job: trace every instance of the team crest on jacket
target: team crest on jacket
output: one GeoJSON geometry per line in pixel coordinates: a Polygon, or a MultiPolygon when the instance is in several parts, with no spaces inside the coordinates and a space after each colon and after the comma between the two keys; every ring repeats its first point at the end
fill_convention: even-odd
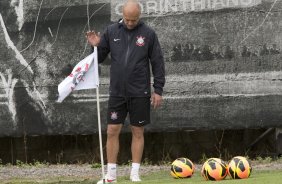
{"type": "Polygon", "coordinates": [[[137,38],[136,45],[141,47],[142,46],[146,45],[145,44],[145,37],[139,36],[137,36],[137,38]]]}

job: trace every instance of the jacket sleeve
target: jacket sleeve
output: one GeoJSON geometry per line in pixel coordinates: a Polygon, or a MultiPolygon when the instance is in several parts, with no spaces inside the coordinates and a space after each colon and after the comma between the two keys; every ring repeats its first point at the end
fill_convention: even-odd
{"type": "Polygon", "coordinates": [[[149,58],[151,63],[154,80],[153,86],[154,88],[154,92],[160,95],[162,95],[165,82],[165,70],[163,53],[162,52],[158,38],[155,32],[154,31],[150,39],[149,52],[149,58]]]}
{"type": "MultiPolygon", "coordinates": [[[[109,40],[108,29],[106,29],[106,31],[102,34],[100,42],[97,48],[98,50],[98,63],[102,63],[106,58],[110,51],[109,40]]],[[[94,49],[93,47],[92,47],[91,48],[92,53],[94,49]]]]}

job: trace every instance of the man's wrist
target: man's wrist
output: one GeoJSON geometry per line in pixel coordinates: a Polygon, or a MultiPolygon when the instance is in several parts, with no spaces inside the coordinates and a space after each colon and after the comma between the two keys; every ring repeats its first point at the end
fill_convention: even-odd
{"type": "Polygon", "coordinates": [[[162,91],[163,93],[162,89],[155,88],[154,93],[158,94],[158,95],[162,96],[162,91]]]}

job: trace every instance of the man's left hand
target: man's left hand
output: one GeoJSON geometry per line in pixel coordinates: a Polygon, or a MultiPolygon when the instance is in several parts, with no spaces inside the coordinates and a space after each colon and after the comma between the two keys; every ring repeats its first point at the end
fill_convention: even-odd
{"type": "Polygon", "coordinates": [[[151,97],[151,104],[154,108],[155,109],[159,107],[161,105],[162,101],[162,96],[155,93],[153,93],[151,97]]]}

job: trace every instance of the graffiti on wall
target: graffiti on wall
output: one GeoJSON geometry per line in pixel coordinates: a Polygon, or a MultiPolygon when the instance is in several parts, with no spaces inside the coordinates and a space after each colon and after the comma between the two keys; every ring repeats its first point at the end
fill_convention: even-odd
{"type": "MultiPolygon", "coordinates": [[[[156,30],[165,55],[167,80],[164,94],[165,102],[168,105],[153,115],[152,120],[161,118],[163,124],[161,126],[166,127],[175,126],[170,123],[172,120],[184,126],[207,126],[213,117],[213,124],[224,127],[223,118],[232,121],[237,118],[239,122],[233,124],[243,127],[246,125],[241,123],[250,117],[253,117],[253,125],[262,117],[255,115],[258,111],[265,112],[264,105],[260,105],[261,109],[255,108],[255,103],[266,103],[266,100],[263,99],[257,102],[252,99],[253,96],[270,96],[274,98],[271,103],[279,103],[275,95],[279,96],[280,77],[281,77],[282,64],[281,64],[282,32],[276,26],[281,24],[282,13],[276,10],[272,12],[273,7],[282,7],[277,1],[267,0],[140,0],[144,19],[143,20],[156,30]],[[231,120],[227,118],[240,114],[240,107],[255,109],[256,111],[243,111],[251,113],[241,121],[239,117],[231,120]],[[245,105],[243,99],[237,107],[231,98],[249,97],[250,103],[245,105]],[[223,109],[220,105],[226,105],[228,108],[234,108],[228,112],[232,115],[224,117],[223,109]],[[219,105],[215,105],[211,101],[214,99],[218,100],[219,105]],[[176,100],[183,99],[182,105],[176,100]],[[211,114],[211,110],[217,111],[211,114]],[[202,124],[197,123],[199,119],[202,124]]],[[[3,114],[9,112],[15,128],[21,124],[25,124],[25,128],[32,134],[73,134],[73,133],[90,133],[96,130],[94,119],[95,120],[96,113],[87,113],[92,112],[96,103],[95,92],[89,91],[76,92],[69,96],[63,104],[56,104],[57,86],[67,74],[68,75],[74,65],[86,55],[90,49],[85,39],[84,34],[86,30],[92,28],[102,32],[111,21],[121,17],[120,3],[122,1],[114,0],[96,5],[93,0],[92,4],[87,4],[87,1],[76,1],[78,3],[70,4],[56,1],[34,0],[25,2],[21,0],[11,0],[10,7],[14,11],[15,28],[12,31],[5,22],[0,11],[1,60],[5,64],[0,66],[0,106],[5,107],[4,110],[0,109],[0,122],[3,123],[3,114]],[[103,11],[100,16],[95,13],[103,11]]],[[[109,63],[99,66],[101,70],[101,95],[102,120],[107,106],[110,65],[109,63]]],[[[278,108],[272,109],[272,115],[276,121],[264,121],[269,122],[279,122],[276,120],[280,118],[275,112],[281,109],[275,105],[270,106],[278,108]]],[[[156,131],[159,125],[153,125],[156,131]]]]}
{"type": "MultiPolygon", "coordinates": [[[[34,104],[35,108],[39,109],[43,114],[47,115],[45,103],[42,97],[42,94],[37,90],[35,82],[31,80],[30,76],[34,75],[34,71],[26,60],[22,53],[17,48],[11,38],[9,34],[1,13],[0,14],[1,32],[4,37],[0,37],[6,42],[2,42],[5,46],[4,52],[8,52],[12,55],[12,62],[7,65],[2,65],[7,67],[5,68],[1,67],[1,71],[5,71],[0,73],[1,80],[0,84],[0,88],[2,92],[0,95],[1,102],[0,105],[3,105],[7,107],[11,115],[13,122],[13,126],[15,129],[18,125],[19,119],[19,109],[22,109],[23,104],[22,102],[34,104]],[[22,94],[22,96],[15,96],[16,87],[17,83],[21,85],[16,88],[23,89],[27,95],[22,94]]],[[[4,60],[5,58],[1,58],[4,60]]]]}
{"type": "Polygon", "coordinates": [[[232,47],[232,46],[229,45],[225,46],[224,45],[220,46],[200,45],[196,45],[191,43],[187,43],[181,44],[179,43],[174,46],[172,50],[172,55],[171,60],[175,62],[176,61],[204,61],[217,60],[221,59],[230,60],[234,58],[240,59],[241,58],[256,58],[262,56],[269,56],[276,55],[281,53],[280,48],[278,48],[277,44],[265,44],[259,47],[251,47],[244,45],[243,45],[239,51],[234,51],[232,47]]]}
{"type": "MultiPolygon", "coordinates": [[[[142,16],[145,17],[172,15],[184,13],[195,12],[207,11],[211,11],[229,8],[246,8],[258,5],[262,3],[262,0],[172,0],[174,1],[168,0],[140,0],[140,4],[142,11],[142,16]]],[[[112,17],[117,17],[122,15],[122,8],[123,2],[119,0],[111,0],[111,11],[112,17]]]]}
{"type": "Polygon", "coordinates": [[[7,70],[6,74],[0,72],[1,81],[0,85],[0,89],[2,89],[2,94],[0,94],[0,105],[6,105],[8,108],[12,116],[12,118],[14,121],[15,122],[16,113],[16,109],[14,99],[13,97],[14,93],[14,89],[16,82],[17,84],[17,79],[13,79],[12,76],[13,75],[11,71],[12,70],[7,70]]]}

